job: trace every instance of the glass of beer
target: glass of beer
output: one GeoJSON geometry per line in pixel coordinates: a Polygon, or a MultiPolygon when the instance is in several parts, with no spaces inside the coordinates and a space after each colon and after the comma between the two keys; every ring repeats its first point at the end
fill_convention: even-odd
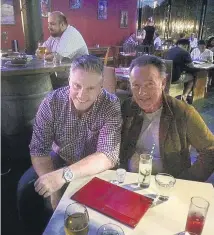
{"type": "Polygon", "coordinates": [[[201,197],[192,197],[187,218],[185,231],[187,232],[191,232],[197,235],[201,235],[204,225],[209,206],[209,202],[203,198],[201,197]]]}
{"type": "Polygon", "coordinates": [[[65,212],[64,221],[64,226],[65,234],[68,235],[87,235],[89,230],[89,216],[86,207],[78,203],[73,203],[69,205],[68,205],[65,212]]]}
{"type": "Polygon", "coordinates": [[[38,47],[39,55],[40,53],[43,57],[45,55],[46,47],[44,47],[42,42],[38,42],[38,47]]]}

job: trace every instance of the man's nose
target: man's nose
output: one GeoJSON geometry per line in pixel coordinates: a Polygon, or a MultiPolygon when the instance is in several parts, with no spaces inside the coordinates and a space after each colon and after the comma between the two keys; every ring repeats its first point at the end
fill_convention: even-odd
{"type": "Polygon", "coordinates": [[[81,89],[78,94],[78,97],[82,100],[84,101],[85,98],[87,98],[87,91],[85,89],[81,89]]]}
{"type": "Polygon", "coordinates": [[[144,88],[140,87],[139,92],[138,92],[140,96],[142,96],[146,94],[146,92],[144,88]]]}

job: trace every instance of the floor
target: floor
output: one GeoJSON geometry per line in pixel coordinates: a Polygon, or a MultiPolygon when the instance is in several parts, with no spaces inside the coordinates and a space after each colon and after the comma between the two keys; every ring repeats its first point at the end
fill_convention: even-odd
{"type": "MultiPolygon", "coordinates": [[[[26,148],[26,154],[23,156],[19,156],[18,149],[22,149],[22,146],[19,144],[17,144],[17,149],[15,152],[11,151],[10,147],[6,145],[4,140],[2,138],[2,168],[6,169],[8,164],[11,168],[11,171],[7,174],[1,176],[2,202],[2,235],[12,235],[14,234],[19,235],[24,235],[20,228],[17,215],[16,204],[16,190],[18,181],[21,176],[24,172],[30,165],[30,157],[28,154],[26,148]]],[[[214,89],[208,93],[208,97],[202,101],[194,105],[195,107],[200,113],[204,119],[211,131],[214,133],[214,89]]],[[[192,150],[191,154],[193,162],[195,158],[195,152],[196,151],[192,150]]],[[[209,178],[209,182],[212,182],[214,185],[214,174],[209,178]]],[[[16,138],[20,139],[19,137],[16,138]]]]}

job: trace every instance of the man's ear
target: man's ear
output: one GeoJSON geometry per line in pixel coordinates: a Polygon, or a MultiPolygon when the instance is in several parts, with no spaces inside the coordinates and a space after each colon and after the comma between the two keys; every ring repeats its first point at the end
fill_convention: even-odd
{"type": "Polygon", "coordinates": [[[164,90],[166,86],[166,84],[167,78],[165,77],[166,78],[161,78],[163,79],[162,82],[162,90],[164,90]]]}

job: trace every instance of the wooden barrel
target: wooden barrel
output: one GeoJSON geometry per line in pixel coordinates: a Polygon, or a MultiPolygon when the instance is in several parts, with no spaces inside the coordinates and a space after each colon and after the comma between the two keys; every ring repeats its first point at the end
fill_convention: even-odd
{"type": "Polygon", "coordinates": [[[16,135],[26,131],[26,128],[32,127],[32,126],[36,113],[41,102],[44,98],[52,89],[51,79],[48,72],[44,74],[37,74],[14,76],[2,76],[1,93],[1,109],[2,119],[1,126],[3,135],[16,135]]]}

